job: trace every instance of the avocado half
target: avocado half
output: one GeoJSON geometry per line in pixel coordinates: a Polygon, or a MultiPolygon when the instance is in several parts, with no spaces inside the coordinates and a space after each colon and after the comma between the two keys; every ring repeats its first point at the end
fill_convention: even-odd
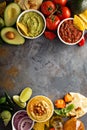
{"type": "Polygon", "coordinates": [[[1,37],[3,40],[5,42],[9,44],[17,45],[24,44],[25,40],[17,31],[15,28],[11,27],[6,27],[2,29],[1,32],[1,37]]]}
{"type": "Polygon", "coordinates": [[[8,26],[13,26],[15,23],[18,17],[21,12],[21,10],[18,4],[17,4],[13,2],[9,4],[8,4],[6,8],[5,7],[4,16],[5,25],[8,26]]]}

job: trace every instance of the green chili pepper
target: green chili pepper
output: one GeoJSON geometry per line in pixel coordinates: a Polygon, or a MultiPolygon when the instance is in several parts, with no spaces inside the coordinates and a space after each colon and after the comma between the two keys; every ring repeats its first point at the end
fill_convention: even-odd
{"type": "Polygon", "coordinates": [[[5,92],[6,99],[10,107],[11,106],[13,109],[14,107],[14,103],[11,98],[7,92],[5,92]]]}

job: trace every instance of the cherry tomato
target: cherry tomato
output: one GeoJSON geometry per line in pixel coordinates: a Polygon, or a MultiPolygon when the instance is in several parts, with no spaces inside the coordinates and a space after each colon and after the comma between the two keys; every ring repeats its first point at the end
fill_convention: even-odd
{"type": "Polygon", "coordinates": [[[82,40],[78,43],[79,46],[83,46],[85,43],[85,38],[83,36],[82,40]]]}
{"type": "Polygon", "coordinates": [[[49,15],[56,9],[55,4],[51,1],[46,1],[42,3],[41,6],[41,11],[44,15],[48,16],[49,15]]]}
{"type": "Polygon", "coordinates": [[[59,4],[64,6],[67,2],[67,0],[52,0],[54,3],[59,4]]]}
{"type": "Polygon", "coordinates": [[[59,17],[56,15],[52,15],[46,18],[46,25],[49,30],[56,30],[58,25],[60,21],[59,17]]]}
{"type": "Polygon", "coordinates": [[[60,8],[61,9],[57,11],[57,13],[58,17],[62,20],[66,18],[69,18],[71,16],[71,12],[69,8],[65,6],[61,6],[60,8]]]}
{"type": "Polygon", "coordinates": [[[56,38],[56,34],[53,32],[49,31],[45,31],[44,34],[47,39],[52,40],[56,38]]]}

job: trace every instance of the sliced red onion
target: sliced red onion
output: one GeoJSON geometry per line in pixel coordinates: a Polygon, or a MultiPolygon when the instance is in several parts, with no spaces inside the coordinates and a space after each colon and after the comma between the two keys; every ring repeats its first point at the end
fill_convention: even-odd
{"type": "Polygon", "coordinates": [[[32,121],[31,119],[26,116],[27,117],[24,117],[19,121],[18,126],[18,130],[30,130],[31,127],[33,122],[32,121]]]}
{"type": "Polygon", "coordinates": [[[27,115],[26,111],[22,111],[20,112],[19,112],[15,115],[13,123],[15,128],[18,130],[18,123],[21,119],[22,118],[26,116],[27,116],[27,115]]]}
{"type": "Polygon", "coordinates": [[[21,111],[17,113],[14,117],[13,122],[14,126],[16,129],[17,130],[31,130],[32,124],[33,126],[33,121],[29,118],[26,111],[21,111]]]}

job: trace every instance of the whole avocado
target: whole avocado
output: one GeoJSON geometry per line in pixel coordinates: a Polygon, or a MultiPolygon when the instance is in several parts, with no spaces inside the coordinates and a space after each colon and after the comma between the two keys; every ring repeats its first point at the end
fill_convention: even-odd
{"type": "Polygon", "coordinates": [[[69,0],[67,3],[67,4],[69,7],[71,11],[72,15],[72,16],[76,14],[78,14],[82,12],[87,9],[87,0],[76,0],[78,1],[74,0],[69,0]]]}

